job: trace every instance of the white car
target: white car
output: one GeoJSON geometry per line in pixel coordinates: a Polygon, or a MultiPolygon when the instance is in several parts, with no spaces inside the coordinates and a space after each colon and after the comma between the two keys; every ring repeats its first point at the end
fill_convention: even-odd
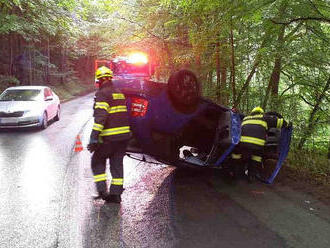
{"type": "Polygon", "coordinates": [[[37,126],[43,129],[47,128],[49,121],[53,119],[58,122],[60,115],[60,102],[59,98],[49,87],[43,86],[20,86],[16,87],[11,87],[6,89],[0,96],[0,128],[8,128],[31,127],[37,126]]]}

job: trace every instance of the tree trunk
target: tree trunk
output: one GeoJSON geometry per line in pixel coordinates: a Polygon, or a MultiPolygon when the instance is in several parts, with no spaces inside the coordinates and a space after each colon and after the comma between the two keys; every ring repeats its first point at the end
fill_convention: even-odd
{"type": "Polygon", "coordinates": [[[328,159],[330,159],[330,140],[329,138],[328,149],[328,159]]]}
{"type": "Polygon", "coordinates": [[[228,101],[227,84],[227,69],[224,62],[224,58],[223,55],[221,61],[223,62],[220,64],[221,84],[221,93],[223,100],[221,102],[222,104],[227,105],[228,105],[228,101]]]}
{"type": "Polygon", "coordinates": [[[234,45],[233,30],[231,26],[230,34],[231,50],[231,73],[230,78],[232,91],[233,107],[236,108],[236,102],[234,102],[234,99],[236,99],[236,92],[235,71],[235,54],[234,45]]]}
{"type": "Polygon", "coordinates": [[[9,71],[9,75],[12,76],[13,74],[13,40],[11,32],[9,35],[9,41],[10,45],[9,43],[10,51],[10,62],[9,71]]]}
{"type": "Polygon", "coordinates": [[[195,54],[196,68],[196,72],[197,70],[198,77],[203,77],[201,67],[201,56],[198,50],[195,54]]]}
{"type": "Polygon", "coordinates": [[[221,103],[221,86],[220,63],[220,42],[216,42],[216,75],[216,98],[217,102],[221,103]]]}
{"type": "Polygon", "coordinates": [[[66,52],[65,47],[61,47],[61,55],[59,67],[60,75],[60,83],[63,84],[64,84],[64,77],[66,65],[66,52]]]}
{"type": "Polygon", "coordinates": [[[256,59],[255,60],[252,68],[242,88],[237,96],[237,97],[234,102],[234,106],[236,106],[240,103],[242,96],[247,89],[252,78],[255,73],[258,66],[260,62],[260,55],[257,55],[256,59]]]}
{"type": "Polygon", "coordinates": [[[33,78],[32,73],[32,50],[31,52],[32,48],[30,45],[28,49],[29,61],[29,85],[32,85],[32,76],[33,78]]]}
{"type": "Polygon", "coordinates": [[[163,47],[165,52],[167,56],[168,61],[168,65],[171,72],[172,71],[174,70],[174,66],[172,56],[172,54],[170,50],[166,41],[163,42],[163,47]]]}
{"type": "Polygon", "coordinates": [[[282,25],[280,28],[278,36],[277,45],[278,47],[275,56],[274,66],[272,72],[266,92],[264,100],[262,106],[265,110],[266,109],[269,96],[269,93],[271,93],[271,99],[274,101],[272,105],[273,110],[277,110],[277,103],[279,84],[281,71],[282,59],[282,53],[281,55],[283,44],[284,46],[284,37],[286,25],[282,25]]]}
{"type": "Polygon", "coordinates": [[[271,30],[266,30],[266,32],[263,38],[263,41],[257,53],[251,70],[241,89],[237,95],[236,99],[234,99],[234,104],[232,105],[238,106],[241,100],[241,99],[245,92],[248,88],[250,81],[251,83],[252,78],[254,75],[258,66],[259,66],[261,59],[261,55],[260,51],[265,47],[268,41],[268,38],[271,32],[271,30]]]}
{"type": "Polygon", "coordinates": [[[308,122],[307,128],[304,130],[303,135],[299,142],[298,147],[298,149],[302,149],[306,141],[311,135],[317,123],[317,120],[315,120],[315,116],[319,109],[322,102],[326,95],[326,93],[329,89],[330,83],[330,77],[329,77],[320,95],[316,100],[316,102],[313,109],[310,114],[310,116],[308,122]]]}
{"type": "Polygon", "coordinates": [[[47,59],[46,74],[46,80],[47,84],[50,83],[50,70],[49,72],[50,64],[50,41],[48,36],[47,39],[47,59]]]}

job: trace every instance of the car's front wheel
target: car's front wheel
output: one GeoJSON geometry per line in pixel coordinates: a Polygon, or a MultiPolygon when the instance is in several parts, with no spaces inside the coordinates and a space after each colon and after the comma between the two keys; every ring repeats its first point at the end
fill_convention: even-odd
{"type": "Polygon", "coordinates": [[[188,70],[184,69],[176,72],[171,75],[168,81],[168,90],[169,96],[174,106],[178,111],[186,113],[192,112],[196,110],[201,95],[200,90],[200,86],[197,78],[194,73],[188,70]]]}
{"type": "Polygon", "coordinates": [[[43,115],[41,122],[41,124],[40,128],[42,129],[46,129],[48,126],[48,117],[47,112],[44,112],[43,115]]]}

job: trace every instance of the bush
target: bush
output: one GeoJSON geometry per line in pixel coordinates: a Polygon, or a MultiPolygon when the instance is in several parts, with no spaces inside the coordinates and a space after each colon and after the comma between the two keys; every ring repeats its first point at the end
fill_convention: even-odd
{"type": "Polygon", "coordinates": [[[293,149],[289,154],[287,159],[288,161],[289,167],[293,168],[298,174],[304,174],[304,175],[308,174],[311,180],[319,184],[326,184],[324,185],[330,184],[330,169],[329,160],[326,154],[322,154],[315,152],[304,150],[299,150],[293,149]]]}
{"type": "Polygon", "coordinates": [[[51,86],[55,93],[60,97],[61,101],[64,101],[72,98],[79,95],[89,92],[93,92],[94,90],[94,85],[89,83],[83,83],[80,79],[79,81],[78,79],[73,81],[69,81],[63,84],[59,83],[51,86]]]}
{"type": "Polygon", "coordinates": [[[15,77],[11,76],[0,75],[0,92],[3,92],[6,88],[19,85],[20,84],[19,80],[15,77]]]}

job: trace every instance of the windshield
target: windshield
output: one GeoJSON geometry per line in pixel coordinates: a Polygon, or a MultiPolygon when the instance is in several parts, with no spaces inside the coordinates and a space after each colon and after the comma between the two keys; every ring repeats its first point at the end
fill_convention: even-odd
{"type": "Polygon", "coordinates": [[[38,100],[38,95],[39,97],[40,90],[36,90],[24,89],[22,90],[7,90],[2,94],[0,96],[0,101],[34,101],[38,100]]]}

